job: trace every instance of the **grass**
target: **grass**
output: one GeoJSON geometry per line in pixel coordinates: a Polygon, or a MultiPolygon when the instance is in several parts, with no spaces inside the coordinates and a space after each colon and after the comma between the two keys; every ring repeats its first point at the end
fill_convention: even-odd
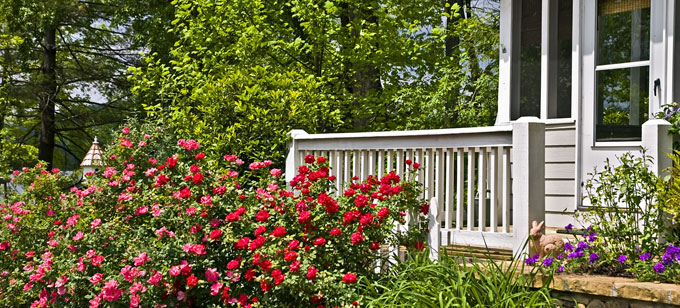
{"type": "Polygon", "coordinates": [[[516,260],[499,264],[495,262],[484,262],[479,260],[465,261],[465,258],[446,256],[441,256],[439,262],[433,262],[424,254],[419,254],[395,266],[390,273],[375,281],[362,280],[361,284],[364,298],[362,304],[368,307],[427,307],[438,308],[457,307],[461,308],[476,307],[556,307],[548,288],[533,288],[538,278],[542,279],[540,285],[548,285],[552,277],[551,273],[539,273],[535,270],[525,269],[523,260],[516,260]]]}

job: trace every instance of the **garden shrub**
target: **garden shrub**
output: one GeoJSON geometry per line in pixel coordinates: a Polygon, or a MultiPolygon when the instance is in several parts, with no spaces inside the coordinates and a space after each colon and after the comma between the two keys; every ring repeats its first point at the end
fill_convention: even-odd
{"type": "MultiPolygon", "coordinates": [[[[651,252],[659,250],[659,239],[663,234],[665,226],[663,218],[663,203],[658,199],[664,181],[656,176],[650,167],[652,160],[643,149],[640,156],[636,156],[631,153],[626,153],[618,157],[618,162],[615,167],[607,160],[602,171],[591,173],[592,177],[585,182],[586,199],[590,204],[587,210],[583,211],[581,217],[584,223],[591,225],[590,239],[609,240],[601,245],[606,255],[618,256],[624,254],[629,256],[638,255],[644,252],[651,252]]],[[[606,260],[614,264],[616,260],[606,260]]]]}
{"type": "Polygon", "coordinates": [[[37,188],[13,197],[0,207],[3,223],[0,233],[0,306],[60,307],[215,306],[238,307],[350,307],[361,299],[356,292],[356,280],[375,275],[373,265],[381,255],[377,251],[383,243],[402,244],[412,249],[423,249],[422,231],[427,222],[423,216],[409,234],[399,234],[392,230],[395,223],[403,223],[407,211],[426,213],[427,205],[419,201],[420,189],[414,178],[416,170],[412,167],[403,179],[392,171],[382,178],[372,177],[353,183],[337,197],[334,190],[334,179],[324,158],[308,156],[287,190],[280,169],[274,169],[269,161],[253,162],[245,168],[239,157],[228,155],[216,159],[201,152],[201,145],[193,140],[180,140],[170,145],[161,129],[144,132],[126,127],[106,155],[106,166],[96,173],[86,174],[83,183],[65,192],[51,190],[46,196],[37,189],[59,177],[58,173],[47,172],[41,165],[19,172],[16,180],[37,188]]]}

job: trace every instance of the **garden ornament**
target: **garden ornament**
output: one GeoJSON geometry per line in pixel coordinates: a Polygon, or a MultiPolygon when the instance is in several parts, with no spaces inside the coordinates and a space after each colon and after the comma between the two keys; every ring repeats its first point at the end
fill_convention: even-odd
{"type": "Polygon", "coordinates": [[[543,230],[544,226],[544,221],[537,223],[537,221],[532,221],[532,227],[530,231],[530,247],[535,255],[536,252],[542,258],[549,255],[556,257],[564,252],[564,242],[561,236],[555,235],[545,235],[543,230]]]}

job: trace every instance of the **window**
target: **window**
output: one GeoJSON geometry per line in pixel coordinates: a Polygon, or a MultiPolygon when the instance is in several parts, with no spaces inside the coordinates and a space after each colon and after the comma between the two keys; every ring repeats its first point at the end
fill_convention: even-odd
{"type": "Polygon", "coordinates": [[[641,125],[648,117],[649,94],[650,16],[650,0],[598,0],[597,36],[596,95],[597,122],[596,129],[596,141],[641,140],[641,125]]]}
{"type": "Polygon", "coordinates": [[[567,118],[571,117],[572,98],[572,42],[573,0],[560,0],[558,4],[557,22],[557,42],[555,56],[557,59],[556,76],[557,80],[556,85],[556,107],[554,111],[550,110],[548,111],[549,118],[567,118]]]}
{"type": "Polygon", "coordinates": [[[518,7],[520,14],[518,31],[520,43],[517,62],[519,72],[515,75],[518,80],[517,96],[513,98],[512,121],[524,116],[534,116],[544,118],[570,118],[572,102],[572,46],[573,0],[557,0],[548,2],[540,0],[522,0],[518,7]],[[542,16],[548,8],[549,16],[542,16]]]}
{"type": "Polygon", "coordinates": [[[540,116],[541,74],[541,16],[542,0],[523,0],[521,3],[521,19],[520,40],[519,67],[520,71],[519,76],[519,114],[513,114],[513,120],[523,116],[540,116]]]}

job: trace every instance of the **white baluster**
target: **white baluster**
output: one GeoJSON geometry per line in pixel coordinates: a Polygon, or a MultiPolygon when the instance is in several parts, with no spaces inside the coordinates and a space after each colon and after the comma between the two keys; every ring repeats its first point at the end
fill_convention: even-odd
{"type": "Polygon", "coordinates": [[[490,186],[490,225],[490,232],[496,232],[497,225],[497,187],[499,175],[498,174],[498,148],[494,147],[489,149],[490,155],[489,160],[490,164],[489,169],[490,178],[489,180],[490,186]]]}
{"type": "Polygon", "coordinates": [[[510,148],[508,147],[503,147],[502,170],[502,225],[502,232],[509,233],[510,216],[511,208],[511,183],[510,148]]]}
{"type": "Polygon", "coordinates": [[[456,183],[456,221],[455,230],[461,230],[464,221],[463,216],[465,205],[464,201],[465,199],[465,191],[464,187],[465,179],[465,172],[464,167],[465,155],[463,147],[456,150],[457,155],[456,162],[456,176],[457,174],[456,183]]]}
{"type": "Polygon", "coordinates": [[[474,214],[475,192],[475,181],[474,183],[475,175],[475,157],[476,155],[475,148],[467,148],[468,156],[468,177],[467,185],[468,191],[467,202],[468,200],[467,209],[467,230],[472,231],[474,227],[474,214]]]}

